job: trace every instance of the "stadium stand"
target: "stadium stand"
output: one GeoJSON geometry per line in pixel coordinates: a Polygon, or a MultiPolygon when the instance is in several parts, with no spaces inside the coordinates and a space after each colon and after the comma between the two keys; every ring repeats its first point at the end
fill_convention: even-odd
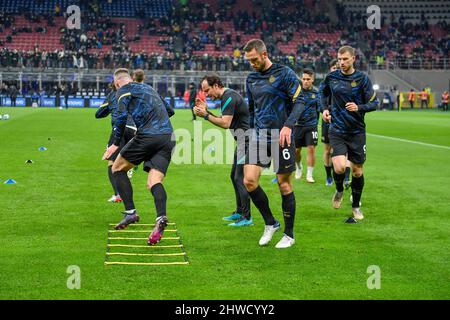
{"type": "Polygon", "coordinates": [[[83,13],[83,22],[81,31],[67,30],[66,25],[65,9],[70,3],[66,0],[54,1],[2,0],[4,11],[0,16],[0,42],[3,46],[1,57],[1,67],[80,68],[114,68],[117,64],[152,69],[175,69],[202,70],[215,63],[217,70],[230,69],[237,71],[250,70],[242,58],[240,50],[245,42],[255,37],[264,39],[275,59],[296,68],[309,67],[324,69],[340,44],[349,43],[362,49],[361,56],[382,68],[387,61],[394,61],[400,68],[410,68],[424,63],[423,67],[446,68],[449,55],[448,23],[450,12],[448,8],[442,8],[438,1],[432,1],[427,12],[417,16],[426,1],[420,1],[412,7],[408,1],[378,1],[393,17],[380,31],[372,32],[365,30],[366,20],[363,10],[368,7],[369,1],[346,1],[344,10],[338,2],[334,8],[337,19],[333,22],[329,14],[322,14],[326,1],[273,1],[273,7],[263,11],[258,1],[207,1],[193,1],[185,6],[176,1],[164,0],[138,0],[74,1],[80,6],[83,13]],[[360,35],[369,38],[369,42],[354,37],[358,28],[362,31],[360,35]],[[397,20],[393,18],[398,12],[405,12],[397,20]],[[437,23],[430,26],[428,19],[437,23]]]}

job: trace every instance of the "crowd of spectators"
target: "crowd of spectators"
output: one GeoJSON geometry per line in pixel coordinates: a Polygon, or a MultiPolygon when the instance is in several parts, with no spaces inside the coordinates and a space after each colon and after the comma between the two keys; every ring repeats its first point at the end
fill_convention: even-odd
{"type": "MultiPolygon", "coordinates": [[[[323,71],[340,45],[349,44],[360,48],[360,55],[381,64],[388,59],[402,59],[408,63],[416,61],[432,63],[437,59],[448,59],[450,50],[449,25],[443,22],[437,26],[448,35],[439,39],[435,38],[425,17],[417,24],[407,23],[404,17],[385,19],[383,30],[367,31],[366,18],[363,14],[345,10],[337,3],[338,23],[332,23],[328,15],[319,8],[320,1],[314,1],[313,8],[304,6],[302,0],[274,0],[271,8],[252,12],[232,10],[237,0],[222,0],[218,10],[213,11],[208,4],[196,3],[183,6],[174,6],[167,16],[160,19],[146,18],[142,11],[136,12],[138,23],[137,32],[133,34],[127,33],[127,25],[112,18],[101,16],[100,7],[96,1],[84,1],[88,9],[83,16],[82,30],[70,30],[61,25],[60,42],[63,48],[50,51],[41,50],[38,44],[28,50],[9,49],[4,46],[0,51],[0,67],[51,68],[71,68],[86,69],[126,67],[154,70],[185,70],[248,71],[251,67],[244,61],[242,50],[244,43],[242,35],[257,34],[264,40],[274,61],[286,64],[297,70],[308,67],[323,71]],[[340,33],[339,40],[334,42],[324,39],[315,39],[299,42],[294,52],[282,52],[278,45],[290,43],[296,37],[305,38],[309,29],[321,33],[340,33]],[[130,43],[139,41],[144,34],[160,36],[158,44],[165,49],[164,54],[144,51],[134,52],[130,49],[130,43]],[[214,45],[216,52],[227,46],[233,48],[233,54],[209,55],[202,52],[207,45],[214,45]],[[234,33],[224,27],[224,22],[232,23],[234,33]],[[359,46],[361,37],[365,38],[366,47],[359,46]],[[105,53],[100,49],[104,46],[111,46],[105,53]],[[408,45],[414,45],[411,50],[407,50],[408,45]]],[[[29,26],[16,29],[14,15],[0,12],[0,45],[12,42],[15,35],[22,32],[35,32],[46,33],[49,26],[55,26],[55,17],[65,15],[58,5],[53,12],[46,15],[37,15],[24,9],[24,16],[35,28],[29,26]]],[[[260,1],[253,0],[255,8],[261,7],[260,1]]],[[[358,59],[359,63],[364,63],[365,59],[358,59]]]]}

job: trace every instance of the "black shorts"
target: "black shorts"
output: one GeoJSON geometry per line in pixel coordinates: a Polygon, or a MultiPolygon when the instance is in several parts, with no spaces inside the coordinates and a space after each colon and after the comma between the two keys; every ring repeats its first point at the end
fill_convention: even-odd
{"type": "MultiPolygon", "coordinates": [[[[115,161],[121,150],[135,135],[136,131],[130,128],[126,127],[124,134],[120,142],[119,147],[116,152],[111,155],[108,160],[113,161],[115,161]]],[[[111,146],[114,142],[115,138],[114,131],[112,131],[108,142],[107,147],[111,146]]]]}
{"type": "Polygon", "coordinates": [[[295,144],[293,140],[290,147],[286,146],[284,148],[279,145],[279,143],[262,141],[251,140],[249,143],[245,144],[245,151],[242,150],[242,146],[238,146],[238,164],[242,164],[242,159],[246,158],[244,164],[253,164],[265,168],[269,168],[273,160],[273,170],[278,174],[290,173],[295,171],[295,144]],[[246,156],[242,156],[243,152],[246,156]]]}
{"type": "Polygon", "coordinates": [[[343,134],[334,132],[330,129],[329,138],[330,138],[331,154],[332,157],[343,155],[348,155],[348,160],[355,164],[363,164],[366,159],[366,137],[365,133],[357,134],[343,134]]]}
{"type": "Polygon", "coordinates": [[[167,172],[168,167],[171,160],[172,153],[175,146],[175,140],[172,140],[172,134],[165,134],[163,135],[147,136],[137,135],[124,147],[120,153],[126,160],[136,166],[143,162],[144,162],[144,171],[148,172],[151,169],[155,169],[161,172],[165,175],[167,172]]]}
{"type": "Polygon", "coordinates": [[[322,126],[321,139],[322,143],[327,144],[331,143],[330,142],[329,137],[329,133],[330,123],[328,123],[324,121],[322,121],[322,126]]]}
{"type": "Polygon", "coordinates": [[[294,130],[294,134],[295,144],[296,148],[298,148],[310,146],[317,146],[318,140],[318,133],[317,126],[304,127],[296,126],[294,130]]]}

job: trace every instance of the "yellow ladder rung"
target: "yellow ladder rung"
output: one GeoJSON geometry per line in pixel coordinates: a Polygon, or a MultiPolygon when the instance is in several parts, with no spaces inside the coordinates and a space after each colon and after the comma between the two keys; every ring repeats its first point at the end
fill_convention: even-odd
{"type": "MultiPolygon", "coordinates": [[[[144,224],[138,223],[136,224],[137,223],[128,225],[128,227],[145,226],[153,226],[154,228],[155,224],[144,224]]],[[[174,223],[169,223],[166,225],[172,226],[176,226],[176,224],[174,223]]],[[[118,224],[111,224],[110,222],[109,226],[115,226],[118,224]]]]}
{"type": "Polygon", "coordinates": [[[156,256],[160,257],[167,256],[183,256],[187,254],[185,253],[176,253],[158,254],[153,254],[135,253],[131,253],[113,252],[108,252],[107,255],[112,255],[131,256],[156,256]]]}
{"type": "Polygon", "coordinates": [[[184,246],[182,245],[170,245],[160,246],[156,245],[151,246],[147,245],[134,245],[116,244],[108,244],[108,247],[122,247],[141,248],[155,248],[153,249],[162,248],[180,248],[184,246]]]}
{"type": "MultiPolygon", "coordinates": [[[[108,230],[109,233],[148,233],[152,232],[152,230],[108,230]]],[[[164,230],[164,232],[177,232],[177,230],[169,229],[168,230],[164,230]]]]}
{"type": "Polygon", "coordinates": [[[105,265],[127,265],[146,266],[153,266],[172,265],[187,265],[190,263],[188,262],[175,262],[157,263],[152,263],[134,262],[105,262],[105,265]]]}
{"type": "MultiPolygon", "coordinates": [[[[109,237],[108,240],[116,239],[125,240],[148,240],[148,238],[137,238],[129,237],[131,238],[125,237],[109,237]]],[[[179,237],[163,237],[160,239],[165,240],[178,240],[181,238],[179,237]]]]}

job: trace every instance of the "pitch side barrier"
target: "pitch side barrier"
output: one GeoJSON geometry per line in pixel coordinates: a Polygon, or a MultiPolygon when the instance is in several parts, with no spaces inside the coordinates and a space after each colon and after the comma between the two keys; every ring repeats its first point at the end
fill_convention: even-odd
{"type": "MultiPolygon", "coordinates": [[[[56,96],[41,96],[37,97],[25,96],[19,96],[16,98],[15,107],[65,107],[65,97],[60,97],[58,105],[56,96]]],[[[69,96],[67,102],[69,108],[97,108],[104,103],[105,97],[77,96],[69,96]]],[[[174,109],[180,109],[189,108],[183,99],[175,96],[174,101],[174,109]]],[[[0,106],[8,107],[12,106],[11,99],[10,97],[1,96],[0,99],[0,106]]],[[[208,108],[212,109],[220,108],[220,100],[213,101],[207,98],[208,108]]],[[[170,98],[166,96],[165,100],[170,105],[170,98]]]]}

